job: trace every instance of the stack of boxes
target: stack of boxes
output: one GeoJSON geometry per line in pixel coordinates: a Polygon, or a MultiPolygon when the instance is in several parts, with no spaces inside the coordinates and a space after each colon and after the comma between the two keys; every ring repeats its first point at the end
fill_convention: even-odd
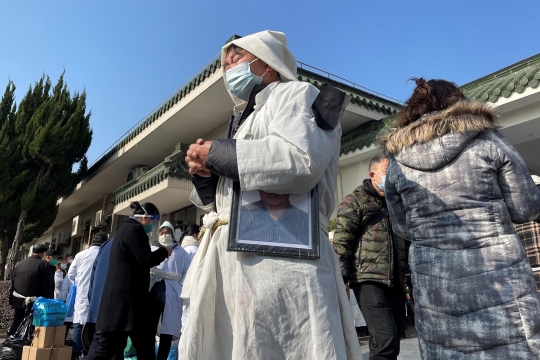
{"type": "Polygon", "coordinates": [[[22,360],[71,360],[72,348],[64,345],[66,336],[66,326],[59,326],[57,327],[36,327],[33,340],[31,346],[24,346],[22,356],[22,360]]]}

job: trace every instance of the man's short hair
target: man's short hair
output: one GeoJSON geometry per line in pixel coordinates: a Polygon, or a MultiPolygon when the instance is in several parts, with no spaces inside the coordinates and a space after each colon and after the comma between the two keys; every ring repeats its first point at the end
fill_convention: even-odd
{"type": "Polygon", "coordinates": [[[58,250],[54,250],[50,249],[52,250],[47,251],[46,255],[48,256],[55,257],[60,256],[60,252],[58,250]]]}
{"type": "Polygon", "coordinates": [[[225,53],[228,54],[230,51],[239,49],[243,50],[245,49],[241,48],[238,46],[234,44],[231,44],[227,49],[225,53]]]}
{"type": "Polygon", "coordinates": [[[100,232],[95,234],[94,235],[92,241],[92,245],[101,245],[105,242],[107,241],[107,236],[104,232],[100,232]]]}
{"type": "Polygon", "coordinates": [[[40,243],[39,244],[35,244],[32,251],[37,254],[46,252],[48,249],[44,244],[40,243]]]}
{"type": "Polygon", "coordinates": [[[370,172],[373,171],[374,168],[384,160],[388,160],[389,159],[385,156],[381,154],[382,155],[378,155],[370,160],[369,166],[369,170],[370,172]]]}

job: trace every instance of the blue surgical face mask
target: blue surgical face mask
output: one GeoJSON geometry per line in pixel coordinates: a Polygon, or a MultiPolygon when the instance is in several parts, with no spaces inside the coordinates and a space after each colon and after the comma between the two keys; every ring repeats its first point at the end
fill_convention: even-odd
{"type": "Polygon", "coordinates": [[[376,183],[380,190],[384,192],[385,190],[385,185],[386,175],[383,175],[376,173],[377,174],[380,176],[382,181],[381,184],[376,183]]]}
{"type": "Polygon", "coordinates": [[[148,224],[144,226],[144,230],[146,234],[151,233],[153,229],[153,224],[149,223],[151,224],[148,224]]]}
{"type": "Polygon", "coordinates": [[[63,263],[61,265],[61,269],[66,270],[67,268],[67,264],[63,263]]]}
{"type": "Polygon", "coordinates": [[[251,92],[256,85],[261,84],[263,77],[266,73],[266,71],[262,76],[258,76],[252,73],[250,69],[250,64],[260,59],[256,59],[251,62],[244,62],[226,71],[226,80],[227,86],[231,94],[236,97],[242,100],[247,101],[251,92]]]}

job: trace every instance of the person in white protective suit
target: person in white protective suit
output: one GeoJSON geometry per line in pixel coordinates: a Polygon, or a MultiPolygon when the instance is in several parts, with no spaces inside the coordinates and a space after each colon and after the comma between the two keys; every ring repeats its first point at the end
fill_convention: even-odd
{"type": "Polygon", "coordinates": [[[224,46],[221,55],[222,72],[228,90],[235,104],[235,113],[229,125],[228,138],[211,141],[200,139],[189,147],[186,158],[195,188],[191,195],[192,203],[209,212],[204,219],[205,231],[185,282],[182,297],[190,299],[190,315],[179,345],[179,359],[225,360],[230,359],[325,359],[361,359],[362,355],[354,327],[351,309],[343,283],[336,256],[327,237],[327,222],[334,209],[337,171],[340,148],[341,128],[337,122],[328,130],[321,128],[312,108],[320,91],[315,86],[297,80],[296,60],[287,47],[286,35],[280,32],[265,31],[234,40],[224,46]],[[259,255],[255,253],[227,251],[230,213],[234,182],[239,182],[242,191],[260,190],[272,193],[297,194],[309,192],[318,184],[320,211],[320,259],[301,259],[259,255]]]}
{"type": "Polygon", "coordinates": [[[94,234],[91,245],[88,249],[78,253],[75,257],[69,268],[67,277],[71,283],[77,286],[76,291],[73,318],[73,330],[71,336],[73,347],[73,357],[80,357],[83,353],[83,347],[81,335],[83,327],[87,321],[88,310],[89,306],[88,293],[90,285],[93,266],[101,245],[107,240],[107,235],[101,232],[94,234]]]}
{"type": "Polygon", "coordinates": [[[56,265],[56,270],[54,274],[54,282],[55,286],[54,291],[54,298],[59,299],[66,302],[67,294],[64,292],[63,287],[64,279],[66,275],[67,264],[62,261],[62,259],[58,259],[58,263],[56,265]]]}
{"type": "Polygon", "coordinates": [[[161,225],[159,232],[159,244],[152,244],[151,248],[153,252],[164,245],[173,249],[171,256],[155,267],[151,268],[151,276],[150,289],[162,280],[165,285],[165,302],[164,307],[157,306],[153,304],[150,310],[152,321],[152,326],[155,326],[160,337],[157,356],[157,360],[165,360],[168,358],[172,342],[178,339],[181,334],[182,302],[180,298],[183,283],[190,264],[191,260],[188,254],[176,241],[174,228],[170,222],[166,221],[161,225]]]}
{"type": "MultiPolygon", "coordinates": [[[[193,259],[198,249],[200,244],[198,240],[198,236],[200,231],[200,225],[192,224],[188,226],[181,243],[182,248],[188,253],[190,264],[193,259]]],[[[182,327],[181,332],[184,332],[188,317],[189,311],[189,299],[183,299],[182,306],[182,327]]]]}

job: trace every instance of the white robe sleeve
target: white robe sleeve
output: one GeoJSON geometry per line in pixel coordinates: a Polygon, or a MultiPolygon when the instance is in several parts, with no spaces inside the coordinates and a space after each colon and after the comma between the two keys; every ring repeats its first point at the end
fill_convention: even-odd
{"type": "Polygon", "coordinates": [[[60,298],[62,300],[65,302],[67,302],[67,300],[70,290],[72,282],[70,281],[68,277],[66,277],[63,279],[62,286],[62,290],[60,298]]]}
{"type": "Polygon", "coordinates": [[[197,207],[205,211],[209,212],[213,210],[214,206],[214,202],[211,203],[207,205],[204,205],[197,192],[196,188],[193,188],[190,194],[190,201],[197,207]]]}
{"type": "Polygon", "coordinates": [[[67,277],[71,282],[72,283],[77,285],[76,282],[77,270],[79,263],[79,259],[80,259],[77,255],[79,254],[77,254],[74,259],[72,263],[69,268],[68,272],[67,277]]]}
{"type": "Polygon", "coordinates": [[[54,280],[55,284],[55,290],[54,292],[55,298],[61,298],[62,288],[63,278],[60,274],[60,277],[58,272],[59,271],[55,272],[54,280]]]}
{"type": "Polygon", "coordinates": [[[324,131],[317,126],[311,107],[319,92],[313,85],[305,83],[297,83],[274,90],[280,92],[275,95],[274,100],[266,104],[267,108],[266,120],[261,118],[255,121],[267,121],[268,136],[257,140],[237,139],[237,155],[239,175],[241,187],[243,191],[260,190],[276,193],[302,193],[312,190],[318,182],[335,154],[334,149],[335,140],[338,135],[335,131],[324,131]]]}

